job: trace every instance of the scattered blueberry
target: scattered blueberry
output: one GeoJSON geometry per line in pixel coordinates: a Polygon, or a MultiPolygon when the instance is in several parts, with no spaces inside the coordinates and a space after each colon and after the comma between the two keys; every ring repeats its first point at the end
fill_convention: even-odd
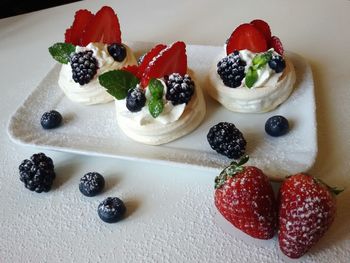
{"type": "Polygon", "coordinates": [[[173,105],[176,105],[189,102],[191,98],[194,93],[195,86],[194,82],[188,74],[186,74],[183,76],[177,73],[174,73],[168,76],[165,76],[165,80],[167,88],[166,97],[167,100],[171,101],[173,105]]]}
{"type": "Polygon", "coordinates": [[[103,176],[100,174],[96,172],[90,172],[86,174],[80,179],[79,188],[80,192],[84,195],[89,197],[94,196],[100,193],[103,189],[105,185],[105,181],[103,176]]]}
{"type": "Polygon", "coordinates": [[[137,88],[130,89],[127,94],[126,102],[126,106],[129,111],[133,112],[137,112],[141,110],[145,105],[146,101],[146,98],[144,90],[141,88],[135,87],[137,88]]]}
{"type": "Polygon", "coordinates": [[[113,43],[107,47],[109,53],[113,58],[114,60],[118,62],[122,62],[125,59],[127,51],[126,50],[125,46],[121,44],[115,43],[113,43]]]}
{"type": "Polygon", "coordinates": [[[48,112],[46,112],[44,113],[41,118],[41,124],[44,129],[49,129],[56,128],[61,125],[62,120],[62,116],[58,111],[52,110],[48,112]]]}
{"type": "Polygon", "coordinates": [[[217,72],[225,85],[232,88],[236,88],[240,86],[242,81],[245,76],[245,70],[246,62],[242,59],[241,58],[238,51],[235,51],[222,59],[218,62],[217,67],[217,72]]]}
{"type": "Polygon", "coordinates": [[[72,77],[75,82],[81,84],[79,85],[83,85],[89,83],[94,77],[97,72],[98,67],[98,63],[95,57],[93,57],[93,51],[89,50],[88,51],[84,51],[75,53],[72,54],[70,58],[70,62],[72,70],[72,77]]]}
{"type": "Polygon", "coordinates": [[[230,158],[237,159],[241,157],[245,153],[246,145],[246,141],[244,138],[242,133],[236,128],[234,124],[226,122],[221,122],[212,127],[207,135],[207,139],[212,149],[219,153],[224,155],[230,158]]]}
{"type": "Polygon", "coordinates": [[[101,219],[105,222],[110,223],[114,223],[122,219],[126,211],[126,208],[122,200],[116,197],[108,197],[99,204],[98,209],[98,214],[101,219]]]}
{"type": "Polygon", "coordinates": [[[277,74],[278,73],[282,72],[285,68],[286,66],[285,61],[282,56],[273,56],[271,60],[268,63],[270,68],[274,70],[277,74]]]}
{"type": "Polygon", "coordinates": [[[24,184],[26,188],[32,191],[39,193],[43,192],[48,192],[51,188],[53,181],[55,178],[54,165],[52,159],[48,157],[43,153],[39,153],[37,154],[33,154],[30,158],[30,160],[26,159],[21,163],[19,167],[20,179],[24,184]]]}
{"type": "Polygon", "coordinates": [[[276,137],[284,135],[289,131],[289,125],[288,121],[285,117],[279,115],[273,116],[268,119],[265,124],[265,132],[271,136],[276,137]]]}

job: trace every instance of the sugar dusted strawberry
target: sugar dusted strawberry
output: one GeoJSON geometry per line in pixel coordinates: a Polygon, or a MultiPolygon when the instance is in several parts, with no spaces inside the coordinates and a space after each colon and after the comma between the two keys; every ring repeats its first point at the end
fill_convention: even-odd
{"type": "Polygon", "coordinates": [[[262,32],[264,36],[268,46],[269,46],[270,41],[271,37],[271,32],[270,27],[266,21],[260,19],[256,19],[250,22],[250,24],[251,24],[261,32],[262,32]]]}
{"type": "Polygon", "coordinates": [[[163,44],[159,44],[154,47],[148,52],[147,52],[143,58],[141,63],[139,67],[139,71],[143,73],[146,69],[151,61],[156,57],[158,56],[160,52],[166,48],[167,46],[163,44]]]}
{"type": "Polygon", "coordinates": [[[279,229],[278,238],[281,251],[290,258],[298,258],[305,254],[314,244],[316,244],[329,228],[335,218],[336,208],[336,202],[334,194],[342,192],[335,188],[331,188],[319,180],[307,174],[300,173],[292,176],[285,180],[281,186],[279,193],[279,229]]]}
{"type": "Polygon", "coordinates": [[[242,24],[235,29],[231,35],[226,46],[226,50],[227,56],[236,50],[242,50],[246,49],[257,53],[266,51],[268,48],[267,42],[263,33],[254,26],[254,25],[245,23],[247,24],[242,24]]]}
{"type": "Polygon", "coordinates": [[[215,180],[215,204],[220,213],[230,222],[236,227],[247,234],[255,238],[262,239],[269,239],[273,237],[276,229],[277,220],[276,203],[272,187],[266,175],[258,168],[251,166],[241,166],[248,160],[247,156],[237,163],[233,161],[229,166],[225,168],[215,180]]]}
{"type": "Polygon", "coordinates": [[[187,63],[186,46],[184,42],[179,41],[174,43],[170,46],[166,48],[161,50],[158,55],[149,62],[148,65],[144,71],[143,76],[141,82],[141,87],[146,87],[151,78],[160,78],[173,73],[178,73],[183,76],[187,71],[187,63]]]}
{"type": "Polygon", "coordinates": [[[107,44],[117,43],[120,44],[121,42],[121,34],[120,27],[117,15],[116,15],[111,7],[104,6],[96,13],[94,17],[86,26],[81,39],[81,45],[85,46],[92,42],[101,42],[107,44]]]}
{"type": "Polygon", "coordinates": [[[80,45],[81,43],[81,38],[87,25],[94,17],[94,16],[90,11],[83,9],[85,10],[79,10],[75,13],[75,17],[72,26],[68,29],[66,31],[65,37],[65,41],[66,43],[70,43],[76,45],[80,45]]]}
{"type": "Polygon", "coordinates": [[[142,74],[139,69],[139,66],[135,65],[128,65],[130,66],[123,67],[122,70],[127,71],[131,73],[139,79],[142,77],[142,74]]]}
{"type": "Polygon", "coordinates": [[[274,48],[275,51],[281,55],[285,54],[284,53],[284,49],[282,43],[278,37],[274,36],[272,36],[271,41],[270,43],[272,48],[274,48]]]}

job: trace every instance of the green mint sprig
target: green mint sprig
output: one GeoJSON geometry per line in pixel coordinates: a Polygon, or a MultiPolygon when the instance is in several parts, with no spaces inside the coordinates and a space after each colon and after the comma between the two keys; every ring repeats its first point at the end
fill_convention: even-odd
{"type": "Polygon", "coordinates": [[[131,73],[127,71],[123,70],[113,70],[102,74],[98,77],[100,85],[101,84],[105,89],[106,87],[107,92],[117,99],[120,100],[126,98],[128,90],[134,88],[139,83],[139,79],[131,73]]]}
{"type": "Polygon", "coordinates": [[[245,85],[249,88],[250,88],[255,84],[258,79],[258,75],[257,70],[262,68],[267,65],[267,64],[272,57],[272,52],[270,51],[264,53],[256,55],[253,59],[252,62],[252,66],[249,67],[245,77],[245,85]]]}
{"type": "Polygon", "coordinates": [[[69,43],[56,43],[52,46],[48,48],[49,52],[54,59],[60,63],[64,64],[68,64],[70,55],[71,53],[75,52],[75,46],[69,43]]]}
{"type": "Polygon", "coordinates": [[[148,86],[151,96],[151,97],[148,102],[148,105],[149,111],[153,118],[157,118],[162,112],[164,108],[164,103],[162,98],[164,93],[163,88],[163,84],[157,79],[151,79],[148,86]]]}

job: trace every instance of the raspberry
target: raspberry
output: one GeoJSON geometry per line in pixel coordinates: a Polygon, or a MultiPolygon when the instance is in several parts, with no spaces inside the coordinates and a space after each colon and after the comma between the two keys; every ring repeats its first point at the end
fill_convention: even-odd
{"type": "Polygon", "coordinates": [[[98,67],[98,63],[96,59],[96,58],[93,57],[93,53],[90,49],[89,51],[78,52],[73,54],[70,59],[70,62],[72,70],[72,77],[75,82],[81,84],[79,85],[83,85],[89,83],[94,77],[97,72],[98,67]]]}
{"type": "Polygon", "coordinates": [[[235,88],[240,86],[242,81],[245,76],[245,70],[246,62],[240,58],[239,52],[235,51],[218,62],[217,67],[217,72],[225,85],[232,88],[235,88]]]}
{"type": "Polygon", "coordinates": [[[166,99],[172,102],[173,105],[176,105],[189,102],[194,92],[195,86],[194,82],[192,80],[189,75],[185,74],[184,77],[177,73],[174,73],[169,76],[165,76],[165,80],[167,88],[166,99]]]}

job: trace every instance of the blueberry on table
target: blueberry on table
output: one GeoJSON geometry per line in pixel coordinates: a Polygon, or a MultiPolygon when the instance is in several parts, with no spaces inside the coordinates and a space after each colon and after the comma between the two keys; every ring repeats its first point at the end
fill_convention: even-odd
{"type": "Polygon", "coordinates": [[[96,172],[90,172],[86,174],[80,179],[79,188],[80,192],[84,195],[90,197],[94,196],[102,192],[103,189],[105,185],[105,181],[103,176],[100,174],[96,172]]]}
{"type": "Polygon", "coordinates": [[[265,132],[271,136],[276,137],[284,135],[289,132],[289,125],[288,120],[284,117],[280,115],[275,115],[277,116],[273,116],[268,119],[265,124],[265,132]]]}
{"type": "Polygon", "coordinates": [[[101,219],[102,220],[107,223],[114,223],[122,219],[126,211],[126,208],[122,200],[116,197],[108,197],[99,204],[98,209],[98,214],[101,219]]]}
{"type": "Polygon", "coordinates": [[[44,113],[41,118],[40,123],[41,121],[41,126],[45,129],[51,129],[56,128],[60,126],[62,122],[62,116],[58,111],[52,110],[48,112],[46,112],[44,113]]]}

